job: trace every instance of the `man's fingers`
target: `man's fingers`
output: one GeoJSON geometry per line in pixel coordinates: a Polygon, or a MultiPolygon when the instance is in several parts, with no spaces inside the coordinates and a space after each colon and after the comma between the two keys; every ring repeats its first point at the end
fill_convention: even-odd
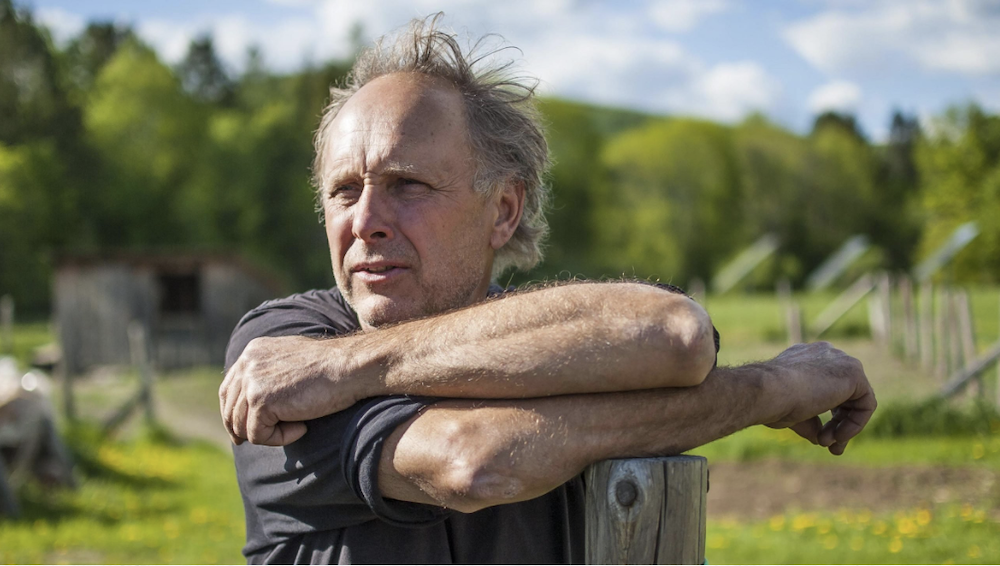
{"type": "Polygon", "coordinates": [[[278,446],[284,446],[296,441],[304,435],[307,430],[305,423],[301,422],[281,422],[271,414],[266,414],[258,411],[253,411],[249,415],[247,423],[247,437],[250,442],[261,445],[278,446]]]}
{"type": "Polygon", "coordinates": [[[809,419],[788,427],[800,436],[814,444],[817,444],[818,440],[818,435],[822,426],[821,420],[817,417],[813,417],[809,419]]]}
{"type": "Polygon", "coordinates": [[[248,432],[249,427],[247,421],[250,411],[245,393],[242,390],[238,399],[234,406],[232,418],[232,432],[238,438],[245,439],[249,439],[248,432]]]}

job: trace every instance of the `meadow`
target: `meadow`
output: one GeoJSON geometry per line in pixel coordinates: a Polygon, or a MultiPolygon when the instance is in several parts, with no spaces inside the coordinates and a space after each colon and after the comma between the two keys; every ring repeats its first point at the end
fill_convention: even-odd
{"type": "MultiPolygon", "coordinates": [[[[867,338],[867,315],[861,304],[833,328],[828,339],[862,360],[879,396],[880,408],[868,431],[853,441],[844,455],[837,458],[781,429],[751,428],[692,451],[709,458],[711,478],[707,548],[709,563],[995,563],[1000,561],[1000,422],[993,407],[963,396],[951,403],[927,403],[941,381],[890,355],[867,338]]],[[[93,377],[76,388],[81,422],[61,425],[76,458],[80,486],[75,492],[28,485],[20,492],[23,518],[0,522],[0,563],[241,563],[243,515],[231,458],[218,422],[215,392],[221,376],[215,367],[184,372],[159,376],[156,390],[159,425],[148,428],[137,418],[115,438],[104,438],[93,425],[135,386],[137,377],[127,372],[93,377]]],[[[721,364],[733,364],[772,357],[786,346],[778,299],[764,295],[708,297],[707,305],[722,336],[721,364]]],[[[970,292],[980,350],[1000,339],[1000,290],[984,287],[970,292]]],[[[51,339],[46,324],[17,326],[14,352],[24,361],[33,347],[51,339]]],[[[821,310],[833,295],[801,297],[807,320],[821,310]]],[[[993,399],[996,379],[991,369],[984,390],[993,399]]]]}

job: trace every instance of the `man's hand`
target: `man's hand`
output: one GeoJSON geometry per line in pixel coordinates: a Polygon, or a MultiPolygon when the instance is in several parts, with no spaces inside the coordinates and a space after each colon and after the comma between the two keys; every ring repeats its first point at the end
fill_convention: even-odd
{"type": "Polygon", "coordinates": [[[774,371],[776,390],[768,393],[777,411],[762,423],[773,428],[790,428],[805,439],[828,448],[833,455],[843,454],[849,440],[862,431],[878,405],[860,361],[833,347],[825,341],[811,344],[799,344],[791,347],[765,365],[774,371]],[[824,425],[818,415],[832,410],[832,418],[824,425]]]}
{"type": "Polygon", "coordinates": [[[282,446],[298,440],[307,430],[304,422],[343,410],[369,395],[363,388],[372,381],[334,365],[334,360],[345,360],[347,355],[333,355],[331,341],[294,336],[277,338],[265,337],[255,339],[249,343],[238,360],[229,370],[219,390],[220,408],[225,426],[235,444],[241,444],[245,439],[255,444],[282,446]]]}

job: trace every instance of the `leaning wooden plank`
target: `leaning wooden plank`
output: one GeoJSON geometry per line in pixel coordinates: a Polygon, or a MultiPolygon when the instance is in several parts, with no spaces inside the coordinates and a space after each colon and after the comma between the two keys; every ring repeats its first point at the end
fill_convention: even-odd
{"type": "Polygon", "coordinates": [[[971,380],[987,369],[995,361],[1000,359],[1000,340],[984,354],[955,374],[941,389],[940,396],[947,397],[953,395],[959,391],[971,380]]]}
{"type": "Polygon", "coordinates": [[[870,292],[874,286],[873,278],[868,274],[864,274],[834,300],[816,319],[811,328],[812,335],[817,338],[824,333],[856,304],[870,292]]]}

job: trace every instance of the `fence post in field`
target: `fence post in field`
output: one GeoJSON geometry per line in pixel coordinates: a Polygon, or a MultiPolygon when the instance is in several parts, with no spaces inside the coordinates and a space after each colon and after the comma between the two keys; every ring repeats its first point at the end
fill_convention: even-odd
{"type": "Polygon", "coordinates": [[[946,378],[950,370],[948,356],[949,350],[948,346],[949,342],[948,337],[948,322],[950,307],[948,287],[942,286],[938,291],[936,299],[936,307],[934,311],[935,374],[941,378],[946,378]]]}
{"type": "Polygon", "coordinates": [[[933,364],[933,328],[932,324],[933,312],[933,286],[929,283],[924,283],[920,289],[919,314],[920,339],[919,343],[921,368],[927,371],[931,371],[933,364]]]}
{"type": "Polygon", "coordinates": [[[705,556],[706,496],[708,485],[707,459],[697,456],[675,456],[671,457],[607,460],[593,464],[586,472],[586,564],[703,564],[705,556]]]}
{"type": "Polygon", "coordinates": [[[903,275],[899,280],[899,292],[901,299],[903,334],[903,350],[907,361],[913,363],[918,357],[918,336],[919,338],[914,302],[912,281],[907,275],[903,275]]]}
{"type": "Polygon", "coordinates": [[[791,345],[803,342],[803,325],[801,309],[792,297],[791,285],[787,278],[780,278],[776,285],[776,291],[785,319],[786,326],[789,345],[791,345]]]}
{"type": "Polygon", "coordinates": [[[141,321],[131,321],[127,328],[130,352],[132,363],[140,373],[140,388],[139,399],[144,408],[147,423],[152,424],[155,420],[152,389],[152,372],[148,358],[149,346],[147,327],[141,321]]]}
{"type": "Polygon", "coordinates": [[[13,355],[14,346],[13,341],[14,301],[10,295],[3,295],[0,299],[0,353],[4,353],[9,355],[13,355]]]}
{"type": "Polygon", "coordinates": [[[4,464],[3,458],[0,458],[0,517],[5,516],[12,519],[17,519],[20,515],[20,510],[16,496],[13,489],[9,485],[7,481],[8,474],[4,464]]]}

